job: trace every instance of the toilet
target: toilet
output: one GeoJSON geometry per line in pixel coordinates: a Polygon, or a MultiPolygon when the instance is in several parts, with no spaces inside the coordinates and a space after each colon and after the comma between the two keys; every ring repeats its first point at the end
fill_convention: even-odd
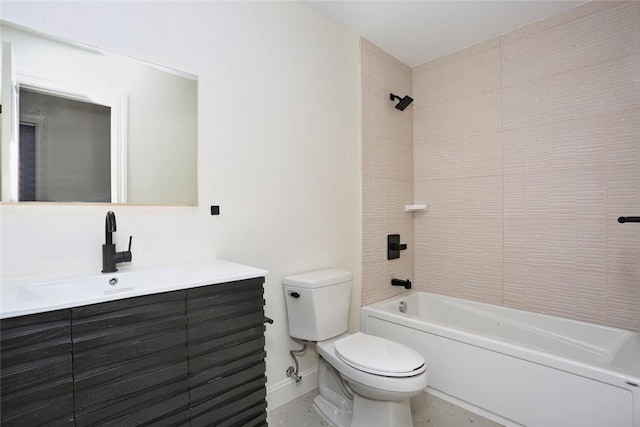
{"type": "Polygon", "coordinates": [[[425,361],[421,354],[406,346],[387,339],[361,333],[347,334],[348,317],[352,278],[351,272],[335,269],[328,269],[284,277],[283,281],[290,336],[299,340],[316,342],[316,348],[319,355],[318,376],[319,395],[314,399],[314,407],[328,422],[337,427],[413,427],[409,399],[423,391],[427,385],[427,375],[425,361]]]}

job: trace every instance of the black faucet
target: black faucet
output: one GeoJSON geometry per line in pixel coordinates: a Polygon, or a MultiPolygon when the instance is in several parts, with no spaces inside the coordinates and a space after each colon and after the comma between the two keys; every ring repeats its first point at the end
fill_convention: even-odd
{"type": "Polygon", "coordinates": [[[132,258],[131,246],[132,242],[132,236],[129,237],[129,246],[127,251],[116,252],[116,245],[113,243],[112,234],[117,231],[115,213],[109,210],[106,215],[105,224],[105,244],[102,245],[102,254],[103,264],[102,273],[109,273],[117,271],[116,264],[124,262],[131,262],[132,258]]]}
{"type": "Polygon", "coordinates": [[[412,288],[412,284],[410,280],[408,279],[404,280],[393,278],[392,278],[391,282],[392,286],[402,286],[406,288],[407,290],[412,288]]]}

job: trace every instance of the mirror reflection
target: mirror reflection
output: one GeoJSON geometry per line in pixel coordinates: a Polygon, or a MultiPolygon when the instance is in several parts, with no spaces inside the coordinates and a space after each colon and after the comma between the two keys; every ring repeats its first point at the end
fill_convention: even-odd
{"type": "Polygon", "coordinates": [[[2,201],[75,202],[102,202],[144,204],[192,205],[197,203],[197,78],[191,75],[83,45],[46,36],[0,21],[2,36],[2,141],[0,172],[2,188],[2,201]]]}

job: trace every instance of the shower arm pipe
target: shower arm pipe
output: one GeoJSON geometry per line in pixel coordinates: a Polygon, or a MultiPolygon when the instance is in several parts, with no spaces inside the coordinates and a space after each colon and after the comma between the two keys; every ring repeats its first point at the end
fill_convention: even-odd
{"type": "Polygon", "coordinates": [[[622,216],[618,218],[618,221],[619,223],[634,222],[640,223],[640,216],[632,216],[626,217],[622,216]]]}

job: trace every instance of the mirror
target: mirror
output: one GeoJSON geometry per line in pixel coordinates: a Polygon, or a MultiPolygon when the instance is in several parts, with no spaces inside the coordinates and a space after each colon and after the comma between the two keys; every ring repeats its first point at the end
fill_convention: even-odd
{"type": "Polygon", "coordinates": [[[3,202],[29,201],[44,202],[89,202],[174,205],[197,205],[197,76],[32,31],[0,20],[2,42],[2,103],[0,173],[3,202]]]}

